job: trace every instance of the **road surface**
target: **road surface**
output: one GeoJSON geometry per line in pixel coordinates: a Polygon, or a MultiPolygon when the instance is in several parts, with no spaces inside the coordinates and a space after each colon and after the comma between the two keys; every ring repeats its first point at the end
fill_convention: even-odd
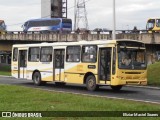
{"type": "Polygon", "coordinates": [[[68,84],[64,86],[58,86],[53,83],[49,83],[44,86],[35,86],[31,80],[16,79],[11,77],[4,77],[0,76],[0,84],[21,85],[19,86],[22,86],[29,87],[41,89],[52,91],[60,92],[64,92],[76,94],[81,94],[90,96],[103,97],[109,98],[122,99],[132,100],[134,101],[145,102],[159,104],[160,106],[160,89],[157,89],[145,87],[140,87],[124,86],[121,90],[121,91],[116,92],[112,90],[109,86],[105,86],[101,87],[100,88],[98,91],[90,92],[92,91],[87,91],[86,87],[83,85],[78,85],[68,84]]]}

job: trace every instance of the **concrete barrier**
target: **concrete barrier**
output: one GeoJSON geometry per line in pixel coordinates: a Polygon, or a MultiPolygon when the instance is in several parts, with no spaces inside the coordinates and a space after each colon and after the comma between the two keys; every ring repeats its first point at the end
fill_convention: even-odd
{"type": "MultiPolygon", "coordinates": [[[[38,33],[32,34],[26,34],[22,33],[20,34],[10,34],[0,35],[0,41],[12,40],[17,41],[35,41],[50,42],[67,41],[77,41],[86,40],[90,41],[94,40],[111,39],[112,34],[86,34],[88,33],[80,34],[48,34],[42,34],[38,33]]],[[[156,33],[146,33],[138,34],[122,33],[123,34],[118,34],[116,35],[117,39],[131,39],[142,40],[144,43],[149,44],[160,44],[160,34],[156,33]]]]}

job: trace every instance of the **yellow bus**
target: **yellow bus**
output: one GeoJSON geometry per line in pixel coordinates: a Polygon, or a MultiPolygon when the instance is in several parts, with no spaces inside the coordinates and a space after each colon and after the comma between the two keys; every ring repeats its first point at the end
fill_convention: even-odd
{"type": "Polygon", "coordinates": [[[0,34],[5,34],[6,30],[6,26],[4,20],[0,20],[0,34]]]}
{"type": "Polygon", "coordinates": [[[146,29],[150,32],[148,33],[156,32],[160,32],[160,18],[153,18],[155,19],[152,18],[150,20],[149,18],[147,22],[146,29]]]}
{"type": "Polygon", "coordinates": [[[146,51],[144,43],[136,40],[98,40],[96,41],[90,41],[68,42],[46,43],[35,44],[13,45],[12,52],[12,76],[16,78],[21,78],[28,79],[33,81],[35,85],[42,85],[48,82],[55,82],[56,84],[63,83],[85,84],[88,90],[92,91],[96,90],[99,86],[108,85],[114,90],[119,90],[125,85],[147,85],[147,66],[145,52],[146,51]]]}

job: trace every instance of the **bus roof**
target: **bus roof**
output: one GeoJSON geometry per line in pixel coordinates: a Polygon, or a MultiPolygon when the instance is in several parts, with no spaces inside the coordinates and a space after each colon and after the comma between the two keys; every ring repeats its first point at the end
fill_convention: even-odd
{"type": "Polygon", "coordinates": [[[55,20],[68,19],[66,18],[42,18],[38,19],[31,19],[26,22],[31,21],[37,21],[50,20],[55,20]]]}
{"type": "Polygon", "coordinates": [[[159,19],[160,19],[160,18],[150,18],[147,20],[155,19],[153,20],[159,19]]]}
{"type": "Polygon", "coordinates": [[[133,41],[143,43],[142,41],[136,40],[125,39],[121,39],[119,40],[101,40],[89,41],[85,41],[71,42],[58,42],[50,43],[44,42],[46,43],[41,43],[27,44],[16,44],[12,46],[15,47],[31,47],[36,46],[34,47],[38,46],[36,47],[41,46],[59,46],[74,45],[97,45],[112,44],[116,44],[117,42],[118,41],[133,41]]]}

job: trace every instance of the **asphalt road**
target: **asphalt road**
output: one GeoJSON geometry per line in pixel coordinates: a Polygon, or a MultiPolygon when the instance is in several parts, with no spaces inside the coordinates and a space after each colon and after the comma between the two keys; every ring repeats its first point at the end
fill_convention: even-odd
{"type": "Polygon", "coordinates": [[[116,92],[112,90],[109,86],[105,86],[101,87],[100,88],[98,91],[90,92],[92,91],[87,91],[84,85],[78,85],[68,84],[64,86],[58,86],[53,83],[46,84],[45,86],[35,86],[31,80],[16,79],[14,78],[8,77],[4,77],[0,76],[0,84],[4,84],[17,85],[29,87],[41,89],[52,91],[63,92],[71,93],[76,94],[80,94],[92,96],[104,97],[108,98],[125,99],[142,102],[152,103],[159,104],[160,106],[160,89],[154,88],[138,87],[126,86],[121,89],[121,91],[116,92]]]}

